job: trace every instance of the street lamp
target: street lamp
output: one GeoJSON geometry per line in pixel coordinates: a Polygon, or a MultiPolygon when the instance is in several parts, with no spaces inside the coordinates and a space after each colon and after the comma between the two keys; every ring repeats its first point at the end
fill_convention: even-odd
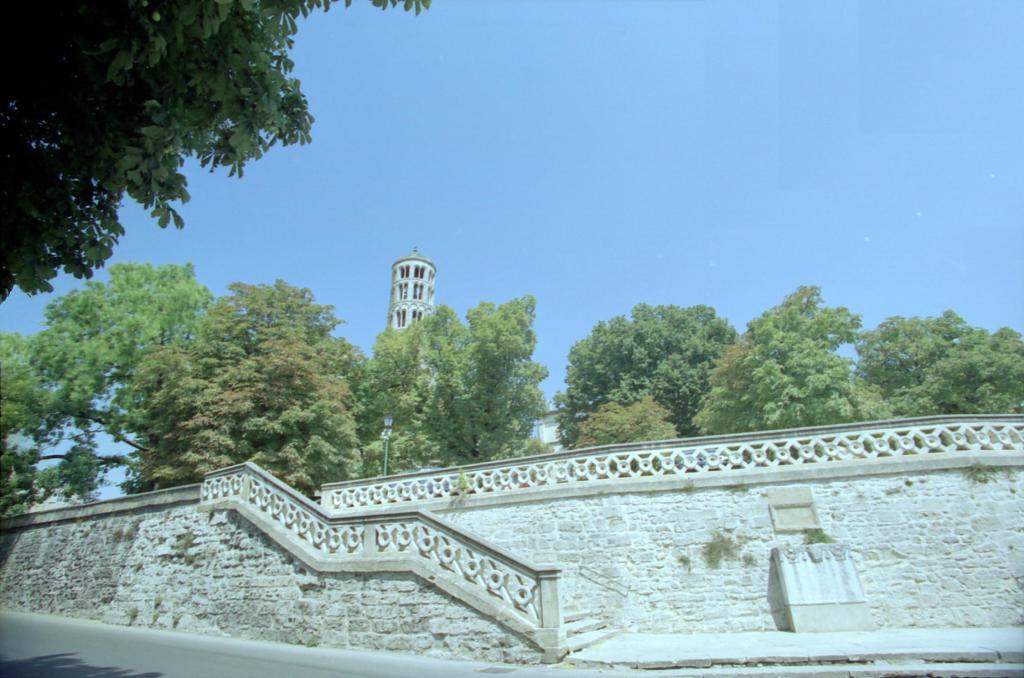
{"type": "Polygon", "coordinates": [[[384,428],[381,434],[381,437],[384,442],[384,458],[383,475],[388,476],[388,459],[389,439],[392,431],[393,417],[389,414],[384,415],[384,428]]]}

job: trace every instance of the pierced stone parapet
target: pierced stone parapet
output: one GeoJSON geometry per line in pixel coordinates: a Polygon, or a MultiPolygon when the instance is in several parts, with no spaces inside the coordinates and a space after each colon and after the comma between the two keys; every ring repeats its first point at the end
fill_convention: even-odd
{"type": "Polygon", "coordinates": [[[409,553],[427,559],[467,580],[516,609],[533,621],[540,622],[541,612],[538,606],[538,580],[528,572],[475,550],[452,538],[449,534],[425,524],[412,524],[403,521],[381,523],[374,527],[377,551],[383,553],[409,553]]]}
{"type": "Polygon", "coordinates": [[[326,484],[322,489],[322,502],[327,511],[338,512],[475,496],[496,495],[540,488],[626,480],[651,481],[696,474],[890,458],[952,453],[1024,451],[1024,417],[1017,415],[979,415],[934,417],[777,431],[592,448],[385,478],[326,484]]]}
{"type": "Polygon", "coordinates": [[[326,516],[318,505],[251,462],[207,474],[202,485],[199,507],[205,510],[235,509],[312,568],[321,571],[410,571],[420,575],[492,618],[531,637],[554,658],[560,641],[564,638],[558,604],[558,569],[535,567],[426,511],[419,511],[340,517],[326,516]]]}

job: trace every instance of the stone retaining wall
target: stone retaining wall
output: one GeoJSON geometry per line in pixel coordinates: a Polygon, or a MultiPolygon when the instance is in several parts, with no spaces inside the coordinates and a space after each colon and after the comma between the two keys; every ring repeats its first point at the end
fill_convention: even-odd
{"type": "MultiPolygon", "coordinates": [[[[766,498],[769,489],[810,487],[823,533],[852,548],[875,624],[880,627],[1005,626],[1024,623],[1024,476],[1021,466],[979,466],[967,461],[959,468],[934,470],[929,459],[920,459],[916,471],[904,465],[898,474],[857,476],[855,469],[840,477],[775,484],[693,487],[675,491],[555,498],[525,503],[455,509],[444,513],[448,519],[525,558],[558,563],[562,568],[562,608],[593,608],[616,627],[641,632],[711,632],[776,630],[768,602],[769,558],[772,545],[804,543],[805,533],[775,533],[766,498]],[[718,534],[737,545],[715,569],[705,562],[704,551],[718,534]]],[[[999,460],[1020,463],[1019,453],[999,460]]]]}
{"type": "MultiPolygon", "coordinates": [[[[620,630],[666,633],[755,631],[781,628],[770,606],[770,553],[774,546],[800,544],[811,534],[838,541],[852,552],[874,624],[880,627],[986,627],[1024,624],[1024,451],[1019,418],[980,417],[981,423],[925,422],[948,429],[941,436],[919,431],[921,421],[901,426],[899,455],[834,457],[859,448],[858,435],[827,431],[846,447],[801,443],[801,450],[833,456],[760,465],[743,458],[733,467],[709,471],[715,451],[687,454],[669,450],[664,457],[697,466],[683,474],[679,466],[644,471],[645,460],[624,449],[590,451],[595,470],[610,453],[621,456],[624,477],[591,479],[580,463],[578,482],[522,484],[525,477],[491,465],[473,473],[496,474],[508,488],[466,496],[447,487],[444,496],[329,514],[249,463],[209,474],[202,494],[193,486],[23,516],[0,523],[0,605],[23,611],[55,613],[104,621],[286,642],[411,652],[435,656],[526,663],[557,659],[566,633],[559,613],[588,612],[620,630]],[[433,542],[401,554],[380,539],[414,518],[408,537],[428,523],[466,547],[438,549],[433,542]],[[540,625],[510,611],[509,592],[525,593],[551,585],[540,625]],[[512,588],[487,582],[498,562],[531,575],[512,588]],[[360,535],[353,552],[331,551],[330,535],[339,528],[360,535]],[[486,577],[468,567],[475,552],[493,558],[486,577]],[[544,571],[523,563],[554,565],[544,571]]],[[[527,460],[533,470],[560,459],[558,455],[527,460]]],[[[388,491],[408,481],[368,479],[388,491]]]]}
{"type": "Polygon", "coordinates": [[[303,644],[411,652],[431,656],[525,663],[538,663],[541,653],[531,643],[411,574],[316,574],[310,572],[238,514],[228,511],[201,513],[193,503],[169,508],[145,508],[10,531],[0,535],[0,605],[17,610],[88,618],[113,623],[303,644]]]}

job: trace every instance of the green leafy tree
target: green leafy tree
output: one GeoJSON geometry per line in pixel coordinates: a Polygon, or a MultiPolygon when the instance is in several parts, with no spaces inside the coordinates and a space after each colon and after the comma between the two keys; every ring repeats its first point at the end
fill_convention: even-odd
{"type": "Polygon", "coordinates": [[[627,406],[612,402],[602,405],[594,412],[588,415],[580,424],[577,445],[581,447],[634,442],[671,439],[677,437],[676,430],[669,420],[670,412],[659,404],[649,395],[627,406]]]}
{"type": "Polygon", "coordinates": [[[388,443],[388,472],[412,469],[439,463],[441,457],[437,442],[428,436],[424,427],[427,403],[430,396],[431,376],[423,357],[425,323],[418,322],[403,330],[387,329],[378,336],[374,345],[372,358],[358,367],[354,380],[354,388],[359,409],[357,417],[363,476],[381,475],[384,470],[384,442],[381,437],[384,417],[389,414],[396,424],[388,443]]]}
{"type": "Polygon", "coordinates": [[[529,438],[516,450],[509,455],[510,458],[532,456],[553,453],[555,450],[552,445],[537,438],[529,438]]]}
{"type": "Polygon", "coordinates": [[[3,377],[4,411],[13,415],[5,419],[4,438],[16,433],[23,447],[29,444],[38,460],[57,460],[57,465],[33,477],[34,489],[41,497],[56,491],[68,497],[90,498],[97,489],[105,471],[128,463],[126,455],[111,448],[111,440],[136,450],[144,449],[139,434],[144,425],[133,408],[128,389],[142,358],[155,347],[177,345],[192,339],[202,312],[211,299],[209,291],[195,280],[192,266],[112,265],[109,282],[87,282],[84,288],[59,297],[46,306],[46,328],[28,339],[4,334],[5,361],[11,356],[10,369],[5,365],[3,377]]]}
{"type": "Polygon", "coordinates": [[[369,474],[379,472],[382,447],[379,437],[383,415],[389,412],[394,418],[395,433],[390,442],[389,469],[413,468],[427,464],[456,464],[513,456],[538,451],[528,443],[534,423],[546,407],[539,384],[547,375],[547,369],[532,360],[536,337],[532,327],[535,316],[535,300],[527,296],[500,305],[482,303],[468,312],[464,325],[452,309],[441,305],[435,313],[400,332],[389,328],[377,338],[373,357],[364,368],[360,392],[364,394],[360,430],[369,474]]]}
{"type": "Polygon", "coordinates": [[[860,317],[843,307],[825,307],[818,287],[801,287],[781,303],[750,322],[746,333],[724,355],[711,376],[711,390],[694,422],[708,433],[725,433],[829,424],[880,418],[889,414],[876,388],[857,380],[853,372],[853,361],[836,353],[838,348],[856,341],[860,317]]]}
{"type": "Polygon", "coordinates": [[[613,402],[628,405],[649,396],[669,412],[669,421],[680,435],[690,435],[698,432],[692,420],[709,388],[709,376],[716,362],[736,339],[736,332],[725,319],[716,316],[715,310],[707,306],[680,307],[639,304],[632,309],[630,319],[622,316],[598,323],[587,337],[574,345],[569,354],[565,391],[556,397],[562,443],[571,446],[578,444],[580,422],[603,405],[613,402]]]}
{"type": "MultiPolygon", "coordinates": [[[[151,212],[161,227],[185,223],[172,204],[189,200],[182,167],[186,158],[196,157],[203,168],[228,167],[233,176],[273,146],[309,142],[312,118],[289,57],[300,18],[331,6],[331,0],[126,0],[118,2],[65,1],[54,3],[19,2],[6,7],[5,23],[18,28],[19,41],[10,41],[0,112],[0,231],[4,245],[0,271],[0,296],[5,299],[15,284],[28,294],[49,290],[59,268],[78,277],[88,277],[109,258],[124,229],[116,213],[125,194],[151,212]]],[[[430,0],[404,0],[403,8],[418,12],[430,6],[430,0]]],[[[397,5],[399,0],[372,0],[381,9],[397,5]]]]}
{"type": "Polygon", "coordinates": [[[881,323],[877,329],[862,333],[857,343],[859,373],[865,381],[879,388],[896,415],[903,416],[955,413],[995,413],[1024,411],[1024,342],[1018,332],[1005,327],[991,334],[985,329],[971,326],[953,311],[947,311],[940,316],[932,318],[915,318],[892,317],[881,323]]]}
{"type": "Polygon", "coordinates": [[[23,512],[36,503],[39,493],[36,468],[40,455],[38,448],[34,443],[34,435],[41,424],[40,408],[48,397],[31,366],[27,339],[17,334],[0,334],[0,516],[16,515],[23,512]]]}
{"type": "Polygon", "coordinates": [[[361,356],[348,342],[330,334],[339,323],[330,306],[316,304],[310,291],[278,282],[272,286],[233,284],[229,295],[217,300],[203,317],[193,342],[163,347],[147,354],[129,391],[137,412],[144,444],[137,454],[140,481],[162,487],[198,481],[208,471],[251,460],[300,490],[311,493],[323,482],[356,476],[360,468],[355,453],[357,439],[348,379],[361,356]]]}

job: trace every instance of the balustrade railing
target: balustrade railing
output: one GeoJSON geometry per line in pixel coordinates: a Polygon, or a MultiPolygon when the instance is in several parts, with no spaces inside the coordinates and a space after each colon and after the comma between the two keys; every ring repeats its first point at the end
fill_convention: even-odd
{"type": "Polygon", "coordinates": [[[1024,451],[1024,415],[977,415],[973,416],[945,416],[719,436],[593,448],[390,477],[327,484],[322,487],[322,502],[327,511],[338,512],[471,496],[484,496],[539,488],[632,479],[656,479],[693,474],[931,454],[982,451],[1024,451]]]}
{"type": "Polygon", "coordinates": [[[202,485],[201,504],[211,508],[238,508],[269,523],[268,527],[282,532],[293,542],[323,562],[361,562],[372,572],[375,563],[406,562],[415,570],[415,565],[450,573],[464,586],[537,628],[556,628],[560,626],[557,584],[559,569],[532,566],[429,513],[415,510],[357,517],[333,517],[325,515],[319,506],[256,465],[246,463],[207,474],[202,485]]]}

